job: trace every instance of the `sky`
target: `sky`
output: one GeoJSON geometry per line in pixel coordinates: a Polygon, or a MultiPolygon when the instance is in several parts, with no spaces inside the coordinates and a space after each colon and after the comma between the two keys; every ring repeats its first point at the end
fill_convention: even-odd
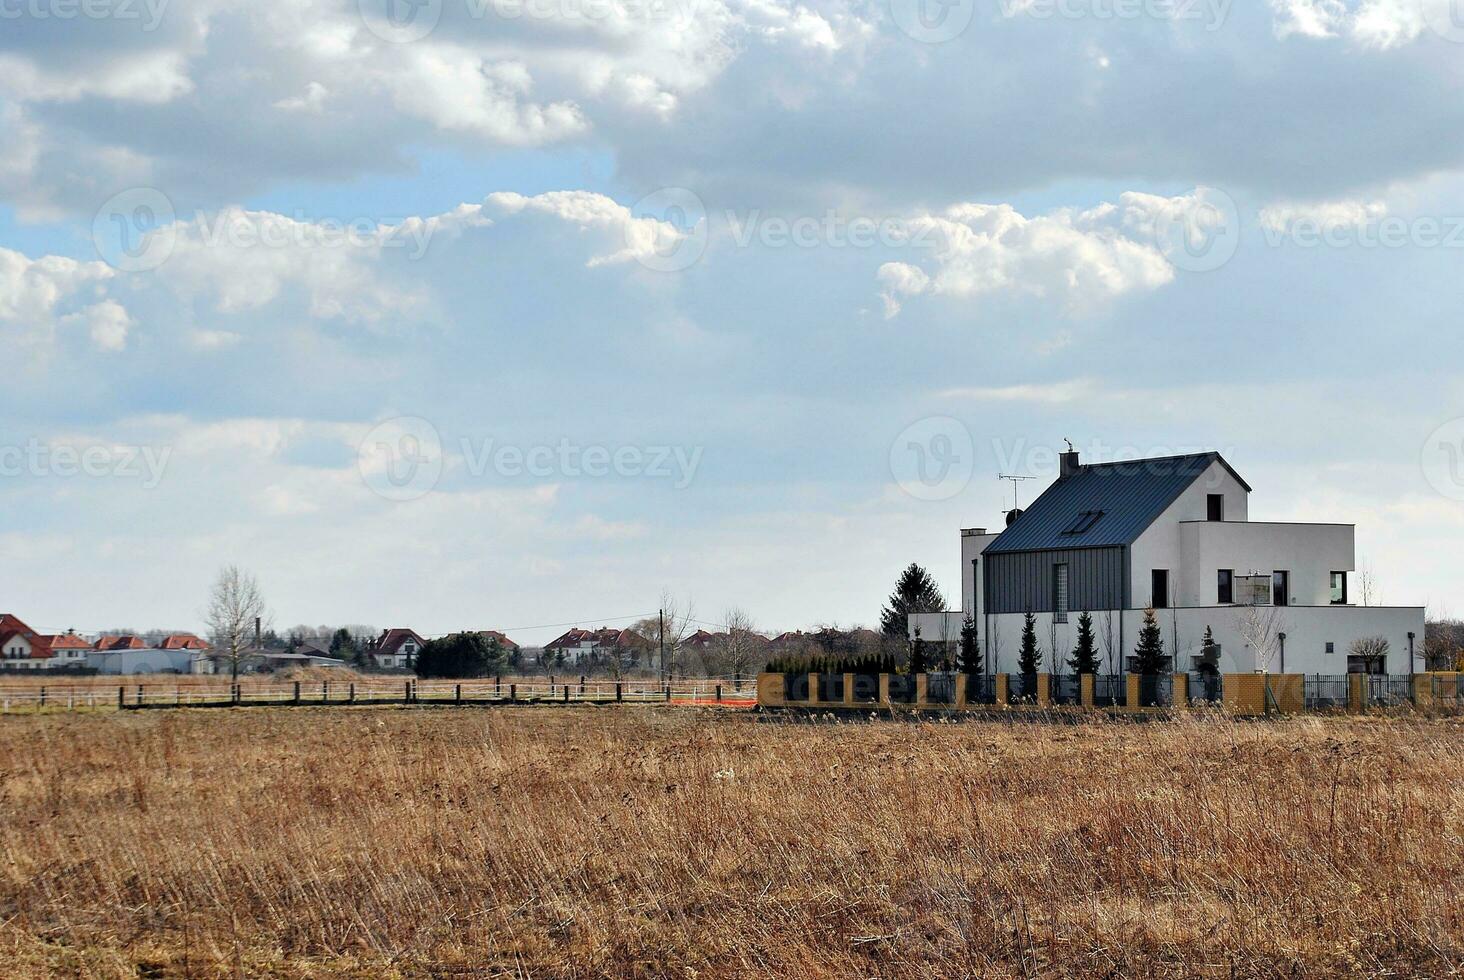
{"type": "Polygon", "coordinates": [[[0,418],[0,606],[40,629],[201,628],[210,582],[227,563],[256,574],[278,628],[303,623],[507,630],[522,643],[655,611],[667,592],[709,624],[740,607],[765,631],[873,623],[901,568],[918,561],[956,598],[960,527],[998,527],[1015,491],[1026,502],[1052,480],[1065,438],[1089,461],[1218,449],[1252,485],[1251,519],[1350,522],[1382,602],[1464,613],[1464,334],[1464,4],[1442,0],[958,0],[0,0],[0,355],[8,369],[0,418]]]}

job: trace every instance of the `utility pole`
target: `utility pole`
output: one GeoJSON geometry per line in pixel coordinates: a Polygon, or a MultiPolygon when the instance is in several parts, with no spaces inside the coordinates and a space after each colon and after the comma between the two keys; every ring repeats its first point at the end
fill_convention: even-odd
{"type": "Polygon", "coordinates": [[[664,607],[658,611],[659,621],[658,635],[659,643],[659,656],[663,684],[667,679],[666,651],[665,646],[665,626],[664,607]]]}

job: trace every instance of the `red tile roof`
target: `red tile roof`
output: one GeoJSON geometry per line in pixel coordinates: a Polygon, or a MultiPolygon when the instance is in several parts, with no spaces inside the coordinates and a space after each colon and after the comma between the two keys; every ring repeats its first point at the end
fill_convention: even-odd
{"type": "Polygon", "coordinates": [[[489,640],[496,639],[503,647],[511,649],[518,649],[520,645],[507,637],[503,632],[493,630],[480,631],[480,635],[489,640]]]}
{"type": "Polygon", "coordinates": [[[94,649],[100,651],[109,651],[133,649],[144,649],[148,646],[141,638],[134,635],[113,636],[103,635],[93,645],[94,649]]]}
{"type": "Polygon", "coordinates": [[[166,650],[205,650],[210,648],[208,643],[194,634],[188,633],[169,634],[158,644],[158,648],[166,650]]]}

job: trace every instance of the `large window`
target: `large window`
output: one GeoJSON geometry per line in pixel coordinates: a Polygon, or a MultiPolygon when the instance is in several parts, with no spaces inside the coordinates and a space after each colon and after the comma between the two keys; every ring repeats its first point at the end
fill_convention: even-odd
{"type": "Polygon", "coordinates": [[[1335,604],[1347,604],[1348,600],[1347,591],[1347,577],[1345,571],[1332,571],[1330,585],[1330,603],[1335,604]]]}
{"type": "Polygon", "coordinates": [[[1217,573],[1217,603],[1223,605],[1232,604],[1234,600],[1233,579],[1233,569],[1220,569],[1217,573]]]}
{"type": "Polygon", "coordinates": [[[1207,520],[1214,522],[1224,521],[1224,498],[1223,494],[1207,494],[1207,520]]]}
{"type": "Polygon", "coordinates": [[[1272,577],[1272,605],[1277,606],[1289,606],[1289,571],[1275,570],[1272,577]]]}
{"type": "Polygon", "coordinates": [[[1168,569],[1153,569],[1151,575],[1151,607],[1155,609],[1169,608],[1168,569]]]}
{"type": "Polygon", "coordinates": [[[1054,622],[1064,623],[1068,622],[1069,598],[1068,565],[1064,563],[1054,564],[1054,605],[1054,622]]]}

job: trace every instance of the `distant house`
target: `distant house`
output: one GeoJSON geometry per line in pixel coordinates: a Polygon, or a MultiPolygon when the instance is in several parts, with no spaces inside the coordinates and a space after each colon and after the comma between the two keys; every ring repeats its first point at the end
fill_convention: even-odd
{"type": "Polygon", "coordinates": [[[192,633],[175,633],[164,637],[157,645],[159,649],[170,650],[210,650],[210,645],[205,641],[192,633]]]}
{"type": "Polygon", "coordinates": [[[508,653],[512,653],[520,650],[520,646],[509,638],[502,632],[494,630],[479,631],[480,636],[489,641],[497,641],[500,646],[508,653]]]}
{"type": "Polygon", "coordinates": [[[296,667],[316,667],[341,668],[346,666],[345,661],[339,658],[307,652],[303,646],[293,652],[282,650],[263,650],[251,653],[250,662],[255,671],[267,672],[284,670],[296,667]]]}
{"type": "Polygon", "coordinates": [[[417,657],[426,641],[412,630],[405,628],[393,628],[383,630],[382,635],[373,642],[366,652],[373,666],[382,669],[410,669],[415,663],[417,657]]]}
{"type": "Polygon", "coordinates": [[[617,658],[622,662],[635,662],[651,649],[652,643],[634,630],[603,627],[597,630],[577,628],[572,629],[545,645],[542,658],[546,662],[559,661],[562,653],[564,663],[595,663],[617,658]]]}
{"type": "Polygon", "coordinates": [[[0,665],[9,670],[74,669],[86,666],[86,657],[92,645],[72,631],[64,634],[39,634],[12,614],[2,614],[0,618],[0,665]]]}
{"type": "Polygon", "coordinates": [[[115,651],[148,649],[148,644],[138,636],[132,635],[102,635],[92,645],[92,650],[110,652],[115,651]]]}
{"type": "Polygon", "coordinates": [[[1011,671],[1027,615],[1033,616],[1041,647],[1050,651],[1073,650],[1077,623],[1084,611],[1093,615],[1108,673],[1140,669],[1132,652],[1147,615],[1156,615],[1164,631],[1166,671],[1345,674],[1351,672],[1408,673],[1423,669],[1424,608],[1355,605],[1348,582],[1356,567],[1353,525],[1250,521],[1250,487],[1220,454],[1212,452],[1084,465],[1075,451],[1060,453],[1058,478],[1025,510],[1013,510],[1000,533],[978,528],[961,530],[961,609],[909,615],[908,636],[934,640],[957,637],[967,617],[976,625],[990,672],[1011,671]],[[1389,654],[1369,661],[1349,652],[1354,642],[1374,637],[1388,641],[1389,654]]]}

